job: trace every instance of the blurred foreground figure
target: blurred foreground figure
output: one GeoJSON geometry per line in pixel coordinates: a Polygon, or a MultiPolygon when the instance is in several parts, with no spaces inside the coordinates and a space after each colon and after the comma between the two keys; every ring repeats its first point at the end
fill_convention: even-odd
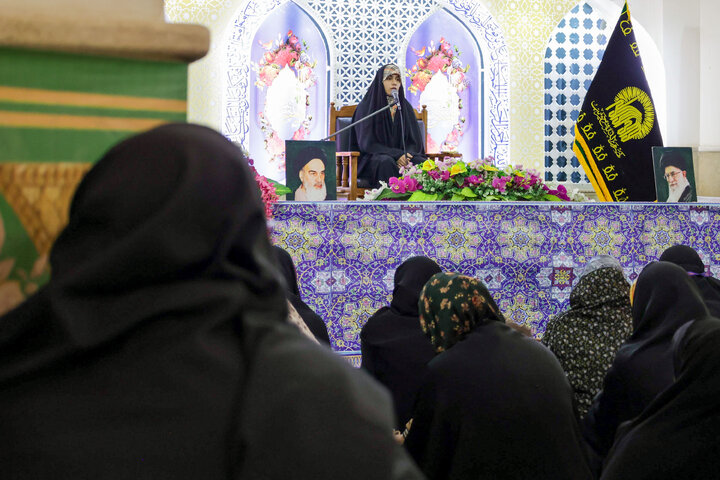
{"type": "Polygon", "coordinates": [[[269,241],[259,193],[240,151],[216,131],[192,125],[170,125],[130,138],[110,150],[84,178],[72,203],[69,223],[51,251],[52,279],[42,290],[0,320],[0,462],[3,479],[165,479],[323,479],[416,478],[420,476],[393,440],[391,400],[371,380],[301,334],[287,322],[287,308],[269,241]]]}

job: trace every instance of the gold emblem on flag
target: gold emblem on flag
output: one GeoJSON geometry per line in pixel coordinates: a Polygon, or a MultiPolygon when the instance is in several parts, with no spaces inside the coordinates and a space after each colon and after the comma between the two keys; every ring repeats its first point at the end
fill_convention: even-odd
{"type": "Polygon", "coordinates": [[[655,112],[652,100],[649,95],[638,87],[626,87],[615,96],[614,103],[607,107],[608,115],[622,142],[626,142],[632,140],[642,139],[650,133],[653,128],[655,121],[655,112]]]}

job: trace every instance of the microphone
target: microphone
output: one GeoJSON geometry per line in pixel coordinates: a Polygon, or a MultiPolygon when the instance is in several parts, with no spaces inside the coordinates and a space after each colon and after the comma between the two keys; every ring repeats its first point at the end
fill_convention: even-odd
{"type": "Polygon", "coordinates": [[[401,109],[400,101],[398,91],[397,89],[392,89],[391,92],[391,94],[394,100],[396,106],[397,104],[399,110],[400,109],[401,109]]]}

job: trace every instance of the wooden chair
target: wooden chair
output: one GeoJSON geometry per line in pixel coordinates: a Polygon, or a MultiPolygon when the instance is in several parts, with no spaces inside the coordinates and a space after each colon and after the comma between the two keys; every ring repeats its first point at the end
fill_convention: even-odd
{"type": "MultiPolygon", "coordinates": [[[[338,198],[346,198],[351,201],[363,196],[369,185],[362,183],[358,184],[357,173],[357,164],[360,152],[351,150],[350,139],[350,131],[342,132],[335,140],[337,149],[336,154],[336,166],[337,192],[338,198]]],[[[331,135],[350,123],[357,105],[349,105],[336,109],[333,101],[330,105],[329,135],[331,135]]],[[[415,110],[416,119],[422,122],[423,139],[427,139],[427,110],[424,104],[420,112],[415,110]]]]}

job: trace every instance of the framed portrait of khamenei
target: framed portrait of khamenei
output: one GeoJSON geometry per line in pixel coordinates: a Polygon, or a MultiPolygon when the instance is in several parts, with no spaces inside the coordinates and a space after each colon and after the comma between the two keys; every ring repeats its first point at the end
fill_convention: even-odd
{"type": "Polygon", "coordinates": [[[301,141],[287,140],[286,145],[286,185],[292,191],[286,195],[286,200],[305,201],[336,200],[336,146],[334,141],[301,141]]]}
{"type": "Polygon", "coordinates": [[[693,165],[692,149],[688,147],[653,147],[652,152],[657,200],[659,202],[697,202],[696,182],[693,165]]]}

